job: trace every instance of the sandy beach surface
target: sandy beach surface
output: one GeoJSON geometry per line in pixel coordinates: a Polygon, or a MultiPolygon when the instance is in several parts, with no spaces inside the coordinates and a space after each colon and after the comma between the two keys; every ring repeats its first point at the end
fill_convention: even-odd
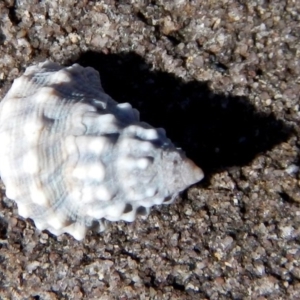
{"type": "Polygon", "coordinates": [[[112,222],[104,233],[89,233],[84,241],[79,242],[67,234],[57,237],[46,231],[38,231],[31,220],[18,217],[16,204],[5,197],[5,186],[1,184],[0,197],[0,299],[50,300],[55,299],[173,299],[300,299],[300,175],[299,171],[300,21],[300,1],[228,0],[161,0],[147,1],[105,0],[101,1],[75,0],[5,0],[0,2],[0,99],[4,96],[15,78],[21,76],[27,66],[49,59],[64,65],[69,65],[75,62],[98,69],[104,90],[118,102],[129,102],[141,112],[141,119],[156,127],[164,127],[169,138],[205,171],[205,180],[188,189],[171,205],[154,207],[146,220],[138,219],[134,223],[112,222]]]}

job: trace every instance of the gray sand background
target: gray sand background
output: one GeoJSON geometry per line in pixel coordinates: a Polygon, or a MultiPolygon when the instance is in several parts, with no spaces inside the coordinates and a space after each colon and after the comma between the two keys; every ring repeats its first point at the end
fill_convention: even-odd
{"type": "Polygon", "coordinates": [[[106,232],[99,234],[90,233],[82,243],[68,235],[54,236],[46,231],[39,233],[31,220],[25,220],[18,216],[16,204],[5,197],[5,187],[1,185],[0,218],[0,299],[31,299],[35,300],[72,299],[300,299],[300,188],[299,173],[300,19],[300,1],[228,0],[119,1],[55,0],[48,1],[2,0],[0,4],[0,99],[4,96],[15,78],[19,77],[29,65],[49,58],[61,64],[69,65],[75,62],[96,68],[100,74],[105,91],[119,102],[129,102],[141,112],[141,119],[157,127],[165,127],[168,136],[194,160],[206,172],[205,180],[187,190],[170,206],[154,207],[147,220],[139,219],[133,223],[117,222],[111,224],[106,232]]]}

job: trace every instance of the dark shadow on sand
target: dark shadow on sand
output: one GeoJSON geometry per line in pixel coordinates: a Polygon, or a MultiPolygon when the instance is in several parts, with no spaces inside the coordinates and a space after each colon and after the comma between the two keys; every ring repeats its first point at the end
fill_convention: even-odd
{"type": "Polygon", "coordinates": [[[104,90],[114,99],[118,102],[128,102],[140,111],[141,119],[155,127],[162,127],[166,129],[167,135],[175,145],[183,149],[189,157],[197,163],[204,171],[207,179],[214,173],[235,166],[242,166],[247,164],[258,154],[269,150],[277,144],[287,140],[294,130],[272,114],[267,115],[257,111],[249,101],[244,97],[218,95],[211,92],[206,84],[196,81],[185,83],[179,78],[165,72],[151,71],[151,66],[147,65],[143,59],[135,53],[117,54],[106,54],[90,51],[83,54],[76,62],[84,66],[90,66],[99,71],[104,90]]]}

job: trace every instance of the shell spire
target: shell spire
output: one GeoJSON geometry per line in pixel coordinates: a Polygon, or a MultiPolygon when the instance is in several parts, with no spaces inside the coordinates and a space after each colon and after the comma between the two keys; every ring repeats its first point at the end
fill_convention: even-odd
{"type": "Polygon", "coordinates": [[[84,68],[77,64],[67,67],[48,61],[26,68],[24,75],[15,80],[10,90],[0,104],[0,175],[6,187],[6,196],[17,202],[19,214],[23,217],[33,219],[37,228],[41,230],[45,229],[56,235],[68,233],[78,240],[84,239],[87,229],[95,226],[102,231],[105,220],[114,221],[123,220],[131,222],[135,220],[137,214],[147,215],[153,205],[172,202],[180,192],[203,178],[203,172],[167,139],[164,129],[157,129],[139,120],[139,112],[127,103],[117,103],[102,90],[98,72],[90,67],[84,68]]]}

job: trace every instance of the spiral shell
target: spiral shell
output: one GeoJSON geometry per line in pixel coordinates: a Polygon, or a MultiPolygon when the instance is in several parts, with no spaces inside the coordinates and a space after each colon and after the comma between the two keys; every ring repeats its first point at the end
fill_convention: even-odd
{"type": "Polygon", "coordinates": [[[89,227],[103,230],[104,220],[114,221],[123,220],[131,222],[135,220],[137,214],[147,215],[151,206],[164,203],[171,203],[179,192],[204,178],[202,171],[166,138],[164,129],[155,129],[148,124],[139,121],[139,113],[127,103],[119,104],[107,95],[102,89],[98,72],[90,67],[84,68],[77,64],[66,68],[49,61],[26,68],[24,75],[15,80],[11,88],[0,104],[0,175],[6,187],[6,196],[17,202],[19,214],[25,218],[31,218],[39,230],[47,230],[56,235],[68,233],[78,240],[83,239],[89,227]]]}

